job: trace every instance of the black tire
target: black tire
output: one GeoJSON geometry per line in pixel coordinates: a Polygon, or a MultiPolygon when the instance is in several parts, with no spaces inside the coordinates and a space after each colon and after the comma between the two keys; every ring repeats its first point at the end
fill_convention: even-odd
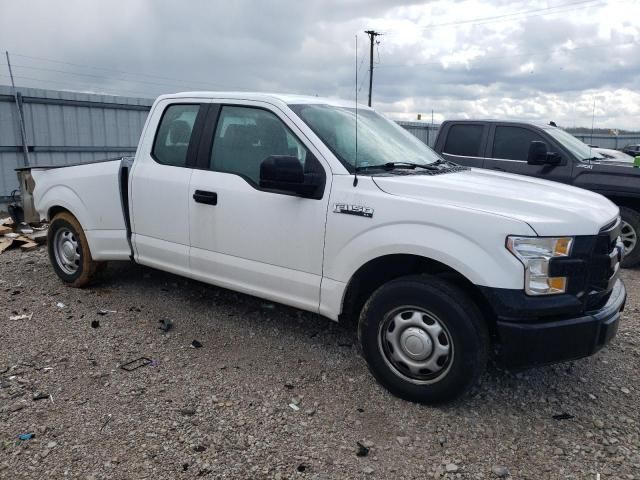
{"type": "Polygon", "coordinates": [[[85,234],[81,226],[75,217],[67,212],[61,212],[52,219],[49,226],[47,238],[48,252],[51,263],[58,277],[69,286],[79,288],[90,284],[95,278],[98,271],[105,262],[97,262],[93,260],[85,234]],[[68,236],[68,244],[65,248],[73,245],[78,258],[74,261],[63,262],[60,251],[56,256],[57,243],[60,236],[68,236]]]}
{"type": "MultiPolygon", "coordinates": [[[[450,401],[462,395],[471,386],[476,383],[486,366],[489,349],[489,336],[482,314],[468,295],[448,281],[429,275],[412,275],[393,280],[379,288],[365,304],[359,318],[358,333],[361,350],[370,370],[377,380],[396,396],[413,402],[434,404],[450,401]],[[449,355],[440,352],[435,367],[442,369],[435,373],[429,373],[429,369],[420,370],[414,375],[394,357],[391,338],[400,338],[400,344],[408,348],[398,349],[396,354],[411,361],[407,355],[412,355],[408,337],[419,338],[421,326],[411,326],[422,321],[426,325],[434,320],[445,335],[436,332],[437,337],[435,341],[431,339],[433,333],[428,333],[430,340],[419,340],[417,345],[432,345],[433,349],[430,354],[428,347],[418,353],[427,357],[416,362],[420,364],[433,360],[437,349],[446,349],[449,342],[449,355]],[[404,323],[408,312],[414,312],[406,321],[411,323],[404,323]]],[[[432,325],[424,328],[432,329],[432,325]]]]}
{"type": "Polygon", "coordinates": [[[621,218],[623,222],[623,228],[622,235],[626,250],[628,243],[629,236],[624,234],[626,233],[635,235],[635,247],[629,251],[625,251],[625,255],[620,265],[624,268],[634,267],[640,264],[640,246],[638,243],[640,239],[637,235],[640,235],[640,213],[637,211],[627,207],[620,207],[621,218]],[[629,227],[633,232],[628,231],[629,227]]]}

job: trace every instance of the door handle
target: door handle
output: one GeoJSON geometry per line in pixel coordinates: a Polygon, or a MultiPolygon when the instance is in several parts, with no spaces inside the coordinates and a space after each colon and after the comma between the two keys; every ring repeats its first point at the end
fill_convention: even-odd
{"type": "Polygon", "coordinates": [[[211,205],[217,205],[217,193],[208,191],[196,190],[194,194],[193,193],[193,198],[197,203],[201,203],[211,205]]]}

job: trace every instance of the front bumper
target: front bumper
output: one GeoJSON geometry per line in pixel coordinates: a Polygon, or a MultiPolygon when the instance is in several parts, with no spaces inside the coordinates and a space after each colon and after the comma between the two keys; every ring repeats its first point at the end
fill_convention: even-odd
{"type": "Polygon", "coordinates": [[[515,368],[554,363],[590,356],[609,343],[616,334],[620,317],[626,303],[626,291],[623,282],[618,279],[606,304],[600,309],[581,316],[556,317],[545,321],[517,321],[513,318],[497,318],[497,332],[500,342],[498,353],[500,361],[509,366],[515,368]]]}

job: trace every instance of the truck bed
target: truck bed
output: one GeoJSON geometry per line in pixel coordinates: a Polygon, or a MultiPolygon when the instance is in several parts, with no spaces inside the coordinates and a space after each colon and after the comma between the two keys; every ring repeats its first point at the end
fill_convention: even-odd
{"type": "Polygon", "coordinates": [[[128,239],[128,169],[134,159],[130,157],[107,159],[82,164],[59,166],[37,166],[18,169],[26,212],[32,207],[41,220],[48,221],[60,210],[67,210],[73,214],[84,228],[94,259],[115,258],[129,259],[132,254],[128,239]]]}

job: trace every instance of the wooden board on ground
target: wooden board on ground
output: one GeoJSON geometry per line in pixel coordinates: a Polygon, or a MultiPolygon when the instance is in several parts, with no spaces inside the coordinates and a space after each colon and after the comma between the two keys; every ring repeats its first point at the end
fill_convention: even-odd
{"type": "Polygon", "coordinates": [[[7,233],[11,233],[13,231],[11,227],[4,225],[0,225],[0,235],[3,235],[7,233]]]}
{"type": "Polygon", "coordinates": [[[20,248],[24,251],[30,251],[38,247],[38,245],[37,243],[29,242],[21,245],[20,248]]]}
{"type": "Polygon", "coordinates": [[[1,238],[0,239],[0,253],[2,253],[7,249],[13,244],[14,239],[5,237],[1,238]]]}

